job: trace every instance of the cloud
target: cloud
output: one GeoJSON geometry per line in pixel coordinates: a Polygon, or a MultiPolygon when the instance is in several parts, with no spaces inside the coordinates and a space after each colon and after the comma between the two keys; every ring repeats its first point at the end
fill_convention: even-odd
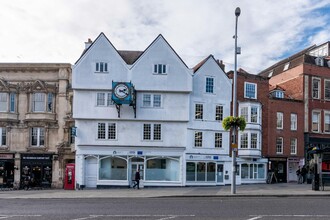
{"type": "Polygon", "coordinates": [[[88,0],[36,0],[32,1],[20,0],[5,0],[0,3],[2,10],[0,14],[1,42],[5,42],[0,51],[0,62],[65,62],[74,63],[79,57],[88,38],[94,39],[103,31],[117,49],[136,50],[143,50],[161,33],[190,68],[210,54],[223,61],[227,66],[226,70],[232,69],[234,54],[235,8],[239,6],[242,11],[238,21],[238,44],[242,49],[242,53],[238,58],[238,66],[254,74],[272,64],[282,57],[287,56],[315,43],[319,44],[329,40],[329,17],[327,10],[330,6],[329,0],[307,0],[295,1],[279,0],[275,1],[269,0],[240,1],[224,0],[220,1],[212,0],[163,0],[100,0],[96,1],[88,0]]]}

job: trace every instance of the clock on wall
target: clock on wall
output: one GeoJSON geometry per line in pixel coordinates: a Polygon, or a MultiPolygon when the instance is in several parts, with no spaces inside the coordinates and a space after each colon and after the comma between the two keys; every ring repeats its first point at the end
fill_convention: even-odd
{"type": "Polygon", "coordinates": [[[136,92],[135,88],[131,82],[113,82],[112,80],[112,99],[115,104],[118,113],[118,117],[120,117],[120,109],[122,105],[128,105],[133,107],[134,111],[134,117],[136,117],[136,92]]]}
{"type": "Polygon", "coordinates": [[[130,89],[127,84],[123,83],[120,83],[116,84],[116,85],[113,90],[114,91],[114,95],[119,99],[124,99],[130,95],[130,89]]]}

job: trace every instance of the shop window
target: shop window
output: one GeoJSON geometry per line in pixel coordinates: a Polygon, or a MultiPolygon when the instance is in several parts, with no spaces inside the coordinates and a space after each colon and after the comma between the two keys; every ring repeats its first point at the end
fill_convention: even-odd
{"type": "Polygon", "coordinates": [[[202,162],[198,162],[197,165],[197,181],[205,181],[206,179],[205,172],[206,174],[206,163],[202,162]]]}
{"type": "Polygon", "coordinates": [[[186,181],[195,181],[196,179],[196,164],[193,162],[187,162],[186,165],[186,181]]]}
{"type": "Polygon", "coordinates": [[[145,179],[145,180],[156,181],[179,181],[180,173],[180,167],[179,158],[147,158],[145,173],[146,174],[145,179]]]}
{"type": "Polygon", "coordinates": [[[121,158],[111,157],[112,158],[108,157],[106,158],[100,159],[99,178],[101,180],[127,180],[127,161],[121,158]]]}
{"type": "Polygon", "coordinates": [[[213,182],[215,181],[216,167],[215,163],[207,163],[207,181],[209,182],[213,182]]]}

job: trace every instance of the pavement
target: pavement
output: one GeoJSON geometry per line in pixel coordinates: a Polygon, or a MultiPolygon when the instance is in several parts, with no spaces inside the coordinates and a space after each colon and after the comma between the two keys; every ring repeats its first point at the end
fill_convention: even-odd
{"type": "Polygon", "coordinates": [[[232,194],[231,189],[231,185],[222,186],[200,187],[195,186],[193,187],[152,187],[136,189],[128,188],[93,189],[75,190],[53,189],[31,190],[0,190],[0,199],[25,199],[40,198],[38,199],[49,198],[57,199],[70,198],[148,198],[171,197],[268,197],[311,196],[330,196],[330,186],[324,188],[324,190],[320,187],[319,191],[312,190],[312,184],[282,183],[277,183],[275,184],[259,184],[237,185],[235,194],[232,194]]]}

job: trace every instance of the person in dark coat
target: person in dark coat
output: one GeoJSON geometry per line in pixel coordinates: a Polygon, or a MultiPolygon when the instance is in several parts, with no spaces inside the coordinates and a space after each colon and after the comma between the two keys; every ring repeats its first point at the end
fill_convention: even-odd
{"type": "Polygon", "coordinates": [[[303,168],[301,170],[302,180],[303,178],[302,183],[304,183],[306,182],[307,173],[307,170],[305,166],[303,166],[303,168]]]}
{"type": "Polygon", "coordinates": [[[137,170],[135,174],[135,185],[134,183],[133,188],[137,187],[137,189],[139,189],[140,177],[140,170],[137,170]]]}

